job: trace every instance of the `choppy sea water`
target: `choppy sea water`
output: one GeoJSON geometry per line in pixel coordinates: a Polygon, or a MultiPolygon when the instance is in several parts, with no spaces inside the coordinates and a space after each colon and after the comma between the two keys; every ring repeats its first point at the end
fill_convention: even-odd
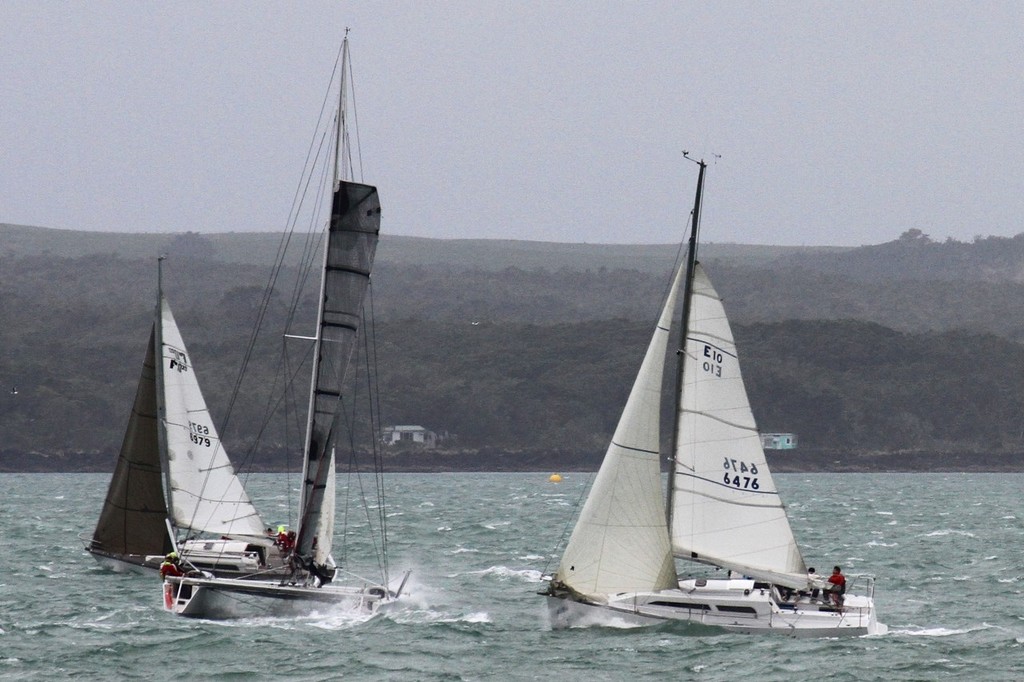
{"type": "MultiPolygon", "coordinates": [[[[548,483],[548,474],[465,474],[389,475],[389,525],[392,577],[411,567],[410,591],[398,609],[367,620],[333,612],[300,619],[258,619],[229,622],[194,621],[163,612],[158,578],[106,573],[83,550],[78,535],[92,531],[107,484],[106,474],[0,474],[0,680],[104,679],[315,680],[588,680],[686,679],[703,680],[1005,680],[1024,679],[1024,505],[1021,496],[1024,474],[777,475],[794,529],[809,563],[823,570],[838,562],[848,574],[875,573],[878,613],[891,631],[882,637],[798,640],[781,637],[694,633],[683,625],[550,631],[540,590],[542,571],[554,569],[559,545],[591,474],[565,474],[562,484],[548,483]]],[[[247,488],[270,523],[286,512],[288,479],[281,475],[251,476],[247,488]]]]}

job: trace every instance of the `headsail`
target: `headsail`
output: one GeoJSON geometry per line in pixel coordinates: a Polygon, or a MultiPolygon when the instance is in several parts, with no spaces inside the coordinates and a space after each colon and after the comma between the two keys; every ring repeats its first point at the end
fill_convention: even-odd
{"type": "Polygon", "coordinates": [[[166,527],[167,512],[162,482],[162,473],[157,430],[157,409],[154,353],[155,325],[150,336],[135,398],[115,469],[97,525],[92,538],[92,547],[107,553],[123,555],[161,555],[171,550],[172,546],[166,527]]]}
{"type": "Polygon", "coordinates": [[[591,595],[669,589],[676,586],[676,576],[666,528],[659,451],[661,390],[669,332],[683,268],[682,264],[677,271],[655,331],[611,442],[562,558],[555,578],[580,593],[591,595]]]}
{"type": "Polygon", "coordinates": [[[797,587],[806,585],[806,569],[768,467],[742,378],[734,338],[721,301],[699,262],[694,269],[688,336],[685,343],[682,392],[677,423],[671,534],[674,553],[679,557],[708,562],[768,580],[797,587]]]}
{"type": "Polygon", "coordinates": [[[219,437],[199,386],[191,359],[166,300],[161,295],[160,302],[162,379],[164,432],[166,440],[167,477],[172,518],[178,529],[223,535],[264,537],[264,525],[236,474],[219,437]]]}

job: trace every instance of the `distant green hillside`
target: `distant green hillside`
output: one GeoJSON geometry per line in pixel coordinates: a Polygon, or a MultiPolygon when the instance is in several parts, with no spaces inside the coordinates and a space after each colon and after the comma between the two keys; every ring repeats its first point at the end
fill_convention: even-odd
{"type": "MultiPolygon", "coordinates": [[[[867,322],[792,322],[738,326],[736,331],[754,411],[762,430],[798,433],[800,468],[831,468],[841,458],[852,468],[885,454],[887,467],[947,469],[951,460],[969,464],[973,459],[1024,470],[1024,381],[1006,369],[1024,366],[1024,346],[988,335],[899,333],[867,322]]],[[[531,463],[597,462],[611,436],[651,331],[649,323],[610,321],[550,325],[449,323],[406,321],[376,326],[383,415],[386,423],[419,424],[448,435],[446,466],[476,468],[475,459],[504,453],[504,468],[515,468],[516,457],[531,463]]],[[[0,391],[0,469],[110,468],[123,433],[148,333],[145,314],[131,317],[131,333],[116,333],[94,311],[80,318],[65,314],[65,335],[51,339],[35,331],[6,359],[2,380],[18,392],[0,391]]],[[[223,420],[246,331],[213,305],[200,312],[181,310],[180,321],[213,414],[223,420]]],[[[266,408],[275,351],[268,346],[259,351],[224,436],[240,467],[296,466],[296,452],[286,456],[286,437],[277,430],[264,431],[258,451],[251,448],[266,408]]],[[[667,448],[669,416],[663,418],[663,442],[667,448]]]]}
{"type": "MultiPolygon", "coordinates": [[[[878,466],[1016,468],[1024,451],[1024,379],[1016,370],[1024,360],[1024,284],[1018,283],[1017,238],[938,244],[910,232],[891,244],[847,250],[709,244],[701,256],[725,300],[745,359],[744,372],[762,430],[798,432],[802,447],[787,460],[794,468],[878,466]],[[931,270],[924,264],[955,255],[957,265],[931,270]]],[[[541,466],[548,458],[593,467],[603,450],[627,393],[665,290],[676,247],[577,245],[384,237],[374,272],[371,303],[376,314],[385,421],[419,424],[452,434],[447,451],[405,466],[496,467],[541,466]]],[[[213,412],[223,416],[264,290],[279,235],[107,235],[0,225],[0,469],[106,468],[119,444],[150,325],[155,293],[155,253],[167,253],[164,287],[193,353],[213,412]]],[[[264,412],[280,338],[265,338],[257,345],[248,381],[238,399],[225,439],[246,463],[262,467],[286,467],[281,433],[267,431],[259,450],[252,450],[252,429],[264,412]]],[[[289,294],[270,299],[270,328],[281,329],[289,294]]],[[[298,320],[313,319],[313,300],[302,298],[298,320]]],[[[290,266],[280,274],[286,292],[300,274],[290,266]]]]}

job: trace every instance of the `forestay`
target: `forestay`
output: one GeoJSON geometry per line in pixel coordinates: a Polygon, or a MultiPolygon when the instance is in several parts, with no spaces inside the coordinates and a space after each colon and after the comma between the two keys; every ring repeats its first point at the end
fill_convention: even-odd
{"type": "Polygon", "coordinates": [[[720,299],[700,264],[695,266],[688,334],[685,345],[682,388],[677,425],[671,520],[672,548],[677,556],[735,569],[747,575],[795,587],[806,586],[806,566],[798,548],[767,464],[742,378],[734,338],[720,299]]]}
{"type": "Polygon", "coordinates": [[[218,535],[249,536],[264,536],[264,525],[236,474],[218,435],[202,394],[188,353],[168,304],[161,295],[160,302],[162,367],[157,377],[162,377],[164,434],[166,439],[167,482],[174,523],[180,530],[205,532],[218,535]]]}
{"type": "Polygon", "coordinates": [[[655,331],[611,442],[562,558],[555,578],[579,592],[590,595],[669,589],[676,586],[675,570],[669,544],[661,479],[659,447],[661,391],[669,332],[683,268],[679,266],[655,331]]]}

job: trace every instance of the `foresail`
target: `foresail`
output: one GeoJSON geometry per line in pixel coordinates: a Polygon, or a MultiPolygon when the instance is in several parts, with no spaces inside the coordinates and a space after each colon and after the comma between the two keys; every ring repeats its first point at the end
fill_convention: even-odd
{"type": "Polygon", "coordinates": [[[333,452],[330,461],[330,470],[326,479],[324,499],[321,511],[321,519],[317,530],[316,543],[313,549],[313,560],[316,565],[323,566],[333,561],[331,554],[333,539],[336,502],[336,483],[335,474],[336,464],[333,452]]]}
{"type": "Polygon", "coordinates": [[[363,304],[378,239],[381,209],[376,187],[341,180],[333,198],[326,254],[318,337],[318,355],[315,361],[314,380],[306,458],[300,525],[296,550],[301,556],[309,556],[322,519],[329,513],[333,520],[333,504],[325,506],[324,501],[328,477],[333,477],[333,434],[341,407],[341,396],[347,370],[357,337],[363,304]]]}
{"type": "Polygon", "coordinates": [[[721,300],[699,263],[695,269],[688,337],[685,344],[682,393],[677,424],[672,520],[672,546],[676,556],[708,562],[781,583],[805,584],[806,568],[766,462],[742,378],[734,339],[721,300]]]}
{"type": "Polygon", "coordinates": [[[168,470],[173,518],[179,529],[222,535],[264,536],[264,525],[236,474],[220,440],[200,389],[193,364],[167,302],[161,298],[163,395],[168,470]]]}
{"type": "Polygon", "coordinates": [[[92,540],[92,547],[105,552],[128,555],[151,555],[164,554],[172,549],[166,526],[166,509],[157,430],[157,408],[154,352],[155,330],[151,333],[131,413],[115,468],[92,540]]]}
{"type": "Polygon", "coordinates": [[[660,418],[662,381],[670,327],[683,266],[677,272],[655,331],[611,442],[562,558],[555,578],[580,593],[595,595],[674,588],[676,580],[666,524],[660,468],[660,418]]]}

